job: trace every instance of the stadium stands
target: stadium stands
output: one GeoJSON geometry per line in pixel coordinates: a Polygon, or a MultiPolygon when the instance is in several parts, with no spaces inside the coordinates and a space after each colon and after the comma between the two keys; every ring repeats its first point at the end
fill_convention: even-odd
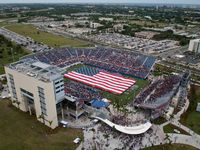
{"type": "Polygon", "coordinates": [[[82,63],[100,68],[113,72],[115,72],[141,78],[146,78],[149,74],[152,68],[155,63],[155,58],[150,56],[147,56],[132,52],[128,51],[122,51],[115,49],[100,47],[96,47],[98,48],[60,48],[52,50],[51,51],[38,53],[34,55],[29,56],[27,56],[52,65],[55,65],[62,68],[74,63],[78,62],[82,62],[82,63]]]}
{"type": "MultiPolygon", "coordinates": [[[[76,72],[84,74],[90,76],[97,74],[101,70],[106,70],[120,76],[119,73],[125,75],[129,75],[134,77],[143,78],[143,79],[147,77],[154,65],[156,60],[154,57],[144,55],[129,51],[124,51],[116,49],[101,47],[94,48],[57,48],[53,50],[34,54],[23,58],[30,58],[35,59],[48,64],[55,65],[61,68],[64,68],[78,62],[91,66],[92,67],[88,67],[88,66],[77,69],[76,72]]],[[[85,85],[78,82],[73,81],[65,82],[65,93],[68,95],[75,96],[78,101],[82,101],[86,102],[86,103],[95,98],[100,100],[102,97],[102,92],[94,87],[85,85]]]]}
{"type": "Polygon", "coordinates": [[[102,98],[100,90],[95,89],[86,85],[72,81],[70,81],[65,83],[65,93],[66,93],[75,97],[80,101],[83,101],[87,103],[88,102],[93,99],[102,99],[102,98]]]}
{"type": "Polygon", "coordinates": [[[139,94],[139,96],[134,100],[133,105],[139,107],[145,108],[156,109],[168,103],[171,98],[171,97],[176,89],[173,88],[179,87],[176,85],[179,85],[181,80],[181,76],[173,75],[174,76],[169,76],[165,78],[159,79],[158,79],[151,84],[139,94]]]}

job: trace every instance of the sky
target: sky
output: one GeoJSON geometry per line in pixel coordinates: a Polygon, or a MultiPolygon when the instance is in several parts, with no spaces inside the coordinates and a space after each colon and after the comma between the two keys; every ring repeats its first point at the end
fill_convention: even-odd
{"type": "Polygon", "coordinates": [[[179,4],[200,4],[200,0],[0,0],[0,3],[162,3],[179,4]]]}

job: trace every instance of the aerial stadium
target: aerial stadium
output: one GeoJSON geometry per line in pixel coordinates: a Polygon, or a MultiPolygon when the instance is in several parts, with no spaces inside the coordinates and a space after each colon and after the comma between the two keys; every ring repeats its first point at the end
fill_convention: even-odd
{"type": "Polygon", "coordinates": [[[183,75],[176,75],[165,77],[149,78],[156,62],[156,58],[130,51],[116,49],[104,47],[96,47],[94,48],[60,48],[27,56],[17,62],[10,64],[5,67],[9,88],[11,92],[13,105],[26,112],[36,115],[38,120],[42,122],[46,125],[52,128],[56,128],[61,122],[72,126],[71,122],[85,118],[89,119],[92,118],[100,120],[110,126],[121,132],[128,134],[141,134],[147,131],[151,126],[150,120],[159,117],[166,109],[169,105],[173,97],[179,91],[179,87],[183,85],[183,75]],[[128,114],[126,119],[121,113],[125,110],[129,112],[135,112],[130,116],[128,114]]]}

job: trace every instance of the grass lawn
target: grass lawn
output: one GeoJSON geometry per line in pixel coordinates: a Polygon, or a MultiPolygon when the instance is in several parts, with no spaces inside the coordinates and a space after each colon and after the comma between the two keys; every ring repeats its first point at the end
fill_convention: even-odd
{"type": "Polygon", "coordinates": [[[160,117],[156,119],[151,122],[155,124],[157,125],[160,125],[166,122],[167,121],[164,117],[160,117]]]}
{"type": "Polygon", "coordinates": [[[199,134],[200,134],[200,112],[197,112],[196,109],[198,101],[200,104],[200,88],[199,86],[191,85],[191,87],[189,95],[190,104],[188,109],[187,112],[182,115],[180,122],[184,125],[190,128],[195,132],[199,134]]]}
{"type": "Polygon", "coordinates": [[[10,24],[11,23],[5,22],[7,21],[4,21],[0,22],[0,27],[6,26],[10,24]]]}
{"type": "Polygon", "coordinates": [[[134,100],[134,99],[141,90],[149,84],[149,82],[150,81],[141,79],[135,78],[133,79],[137,81],[136,82],[135,86],[133,86],[133,89],[131,89],[127,91],[126,91],[120,95],[118,95],[107,92],[104,91],[103,94],[104,97],[112,101],[116,107],[121,107],[128,104],[130,102],[134,100]]]}
{"type": "Polygon", "coordinates": [[[46,44],[53,47],[67,46],[78,47],[85,47],[89,46],[89,43],[85,42],[86,41],[71,38],[67,38],[57,35],[56,35],[46,32],[38,30],[37,28],[32,25],[18,24],[14,24],[12,25],[6,26],[6,28],[12,31],[22,35],[30,37],[36,41],[39,42],[46,44]]]}
{"type": "Polygon", "coordinates": [[[197,150],[197,149],[191,146],[182,144],[165,144],[163,145],[155,146],[147,148],[142,149],[145,150],[184,150],[182,149],[189,150],[197,150]]]}
{"type": "Polygon", "coordinates": [[[171,124],[169,124],[165,126],[164,125],[163,129],[165,133],[177,133],[173,130],[175,129],[181,132],[180,133],[180,134],[191,135],[189,134],[185,131],[178,127],[171,124]]]}
{"type": "Polygon", "coordinates": [[[36,120],[35,116],[31,116],[27,113],[22,112],[20,111],[16,108],[11,105],[9,100],[1,100],[0,103],[0,149],[3,150],[58,150],[73,150],[78,146],[73,143],[73,140],[77,137],[83,138],[83,134],[81,130],[77,129],[63,128],[58,128],[52,131],[47,127],[42,124],[36,120]]]}

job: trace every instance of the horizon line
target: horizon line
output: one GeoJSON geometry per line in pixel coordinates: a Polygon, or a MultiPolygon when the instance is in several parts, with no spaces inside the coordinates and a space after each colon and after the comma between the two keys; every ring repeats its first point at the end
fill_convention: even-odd
{"type": "Polygon", "coordinates": [[[0,4],[144,4],[157,5],[155,4],[164,5],[200,5],[200,4],[192,3],[170,3],[166,2],[164,3],[160,2],[156,3],[148,2],[143,3],[139,2],[125,2],[127,3],[121,2],[105,2],[107,3],[103,2],[22,2],[24,3],[18,2],[20,3],[16,2],[12,2],[4,3],[6,2],[1,3],[0,1],[0,4]]]}

